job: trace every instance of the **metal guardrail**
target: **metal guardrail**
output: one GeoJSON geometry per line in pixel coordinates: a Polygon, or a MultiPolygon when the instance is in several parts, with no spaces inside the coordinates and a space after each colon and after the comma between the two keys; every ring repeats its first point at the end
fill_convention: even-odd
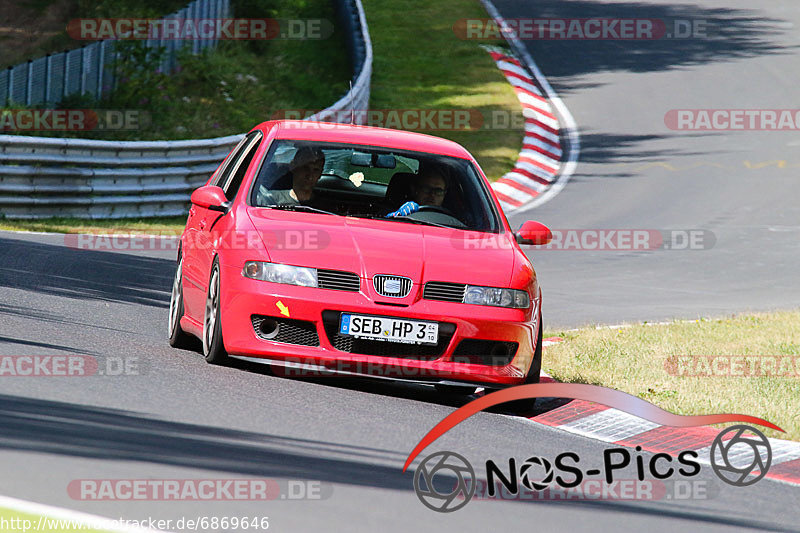
{"type": "MultiPolygon", "coordinates": [[[[180,141],[104,141],[7,135],[0,135],[0,215],[9,218],[38,218],[61,217],[94,218],[125,218],[182,215],[188,211],[190,192],[203,184],[242,136],[238,135],[208,139],[180,141]]],[[[361,0],[338,0],[340,17],[350,17],[353,30],[348,35],[354,78],[352,89],[333,105],[311,117],[310,120],[341,120],[348,109],[368,109],[372,68],[372,48],[361,0]]]]}
{"type": "Polygon", "coordinates": [[[0,137],[0,212],[8,218],[76,217],[81,218],[120,218],[179,215],[185,213],[190,192],[205,182],[221,161],[240,139],[241,135],[203,140],[146,142],[126,142],[8,136],[0,137]]]}
{"type": "MultiPolygon", "coordinates": [[[[348,47],[354,72],[352,84],[352,90],[347,92],[341,99],[328,108],[313,115],[309,120],[340,122],[348,121],[350,116],[346,111],[351,109],[358,110],[368,109],[369,104],[373,57],[371,40],[369,34],[365,14],[361,0],[338,0],[337,5],[337,13],[342,24],[348,31],[348,47]]],[[[359,122],[363,122],[367,118],[362,116],[359,122]]],[[[356,116],[357,123],[360,117],[356,116]]]]}

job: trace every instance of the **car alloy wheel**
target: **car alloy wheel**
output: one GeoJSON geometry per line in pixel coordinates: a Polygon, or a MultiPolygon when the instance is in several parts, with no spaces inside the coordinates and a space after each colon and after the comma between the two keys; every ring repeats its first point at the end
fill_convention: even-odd
{"type": "Polygon", "coordinates": [[[168,325],[168,338],[171,346],[179,348],[188,348],[195,342],[193,337],[181,328],[180,321],[184,314],[184,310],[182,284],[182,257],[179,257],[175,277],[173,283],[169,308],[168,325]]]}
{"type": "Polygon", "coordinates": [[[207,294],[204,317],[203,338],[203,352],[207,361],[214,364],[223,364],[227,359],[227,355],[225,351],[222,337],[220,317],[220,276],[219,265],[216,259],[215,260],[210,278],[207,294]]]}

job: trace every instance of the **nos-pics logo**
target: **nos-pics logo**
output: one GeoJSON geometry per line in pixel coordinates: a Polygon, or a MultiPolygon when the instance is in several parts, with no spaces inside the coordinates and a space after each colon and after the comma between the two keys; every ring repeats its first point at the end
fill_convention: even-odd
{"type": "Polygon", "coordinates": [[[474,469],[464,457],[454,452],[442,451],[427,456],[417,468],[414,477],[414,486],[417,496],[423,504],[434,511],[443,512],[453,512],[465,506],[473,497],[476,487],[476,478],[474,469]]]}
{"type": "MultiPolygon", "coordinates": [[[[474,497],[478,480],[473,467],[463,456],[451,451],[442,451],[427,456],[416,469],[413,481],[416,494],[425,506],[437,512],[452,512],[462,508],[474,497]]],[[[714,439],[708,456],[713,470],[724,483],[740,487],[752,485],[764,477],[770,468],[772,457],[772,452],[769,441],[765,435],[753,427],[745,425],[736,425],[723,430],[714,439]]],[[[520,483],[529,490],[540,491],[547,489],[555,483],[564,488],[573,487],[586,477],[594,475],[604,475],[607,482],[613,481],[613,470],[623,468],[633,463],[629,454],[626,460],[619,460],[619,455],[625,448],[616,448],[604,454],[602,469],[588,468],[584,470],[579,468],[580,459],[573,452],[566,452],[557,457],[554,463],[543,457],[532,457],[521,463],[518,470],[497,476],[507,488],[516,492],[520,483]],[[569,456],[570,464],[566,465],[563,456],[569,456]]],[[[671,468],[672,456],[661,453],[652,455],[647,469],[638,458],[640,481],[648,473],[659,480],[671,476],[675,469],[671,468]]],[[[700,469],[695,460],[698,454],[693,451],[681,452],[680,461],[685,467],[696,465],[697,469],[679,470],[683,475],[696,475],[700,469]]],[[[486,464],[486,472],[499,474],[498,466],[489,459],[486,464]]],[[[489,487],[493,494],[494,476],[490,474],[489,487]]],[[[510,460],[509,467],[516,465],[516,461],[510,460]]]]}

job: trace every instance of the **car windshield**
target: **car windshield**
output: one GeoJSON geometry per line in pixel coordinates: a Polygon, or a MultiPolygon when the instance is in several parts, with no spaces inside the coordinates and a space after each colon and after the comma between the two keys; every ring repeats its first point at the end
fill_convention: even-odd
{"type": "Polygon", "coordinates": [[[399,223],[413,223],[489,232],[499,232],[497,212],[483,181],[469,160],[426,153],[367,146],[287,140],[273,142],[262,164],[250,192],[249,202],[251,206],[335,215],[382,219],[399,223]]]}

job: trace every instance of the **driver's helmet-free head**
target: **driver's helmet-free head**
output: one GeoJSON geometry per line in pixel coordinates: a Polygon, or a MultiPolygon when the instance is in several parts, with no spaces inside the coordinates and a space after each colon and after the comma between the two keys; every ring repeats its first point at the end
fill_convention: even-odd
{"type": "Polygon", "coordinates": [[[294,170],[295,169],[306,165],[309,163],[320,160],[324,161],[325,157],[323,152],[320,148],[312,146],[300,146],[297,150],[290,164],[290,169],[294,170]]]}
{"type": "Polygon", "coordinates": [[[441,206],[447,193],[448,187],[448,181],[446,173],[436,167],[426,166],[415,179],[411,187],[411,199],[421,205],[434,205],[441,206]]]}

